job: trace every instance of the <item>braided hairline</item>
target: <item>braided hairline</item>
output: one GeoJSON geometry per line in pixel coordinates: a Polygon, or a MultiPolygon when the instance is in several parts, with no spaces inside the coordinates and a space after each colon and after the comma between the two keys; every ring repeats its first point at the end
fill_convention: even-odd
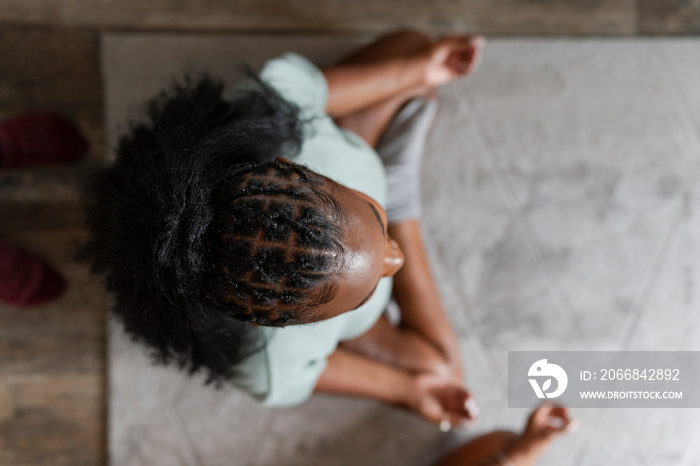
{"type": "Polygon", "coordinates": [[[309,321],[315,306],[331,301],[338,287],[328,281],[341,267],[343,246],[340,240],[339,226],[345,214],[342,208],[324,188],[324,178],[298,165],[277,161],[255,164],[240,164],[223,176],[223,183],[233,181],[221,195],[229,208],[220,214],[215,263],[219,264],[217,278],[204,294],[212,303],[228,312],[237,319],[269,326],[280,326],[309,321]]]}

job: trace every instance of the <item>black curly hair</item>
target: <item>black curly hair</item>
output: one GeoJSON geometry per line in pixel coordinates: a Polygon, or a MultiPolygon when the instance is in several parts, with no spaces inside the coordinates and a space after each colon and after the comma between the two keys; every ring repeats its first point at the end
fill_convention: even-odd
{"type": "Polygon", "coordinates": [[[223,84],[206,77],[195,82],[190,79],[155,98],[148,106],[148,123],[135,124],[118,145],[115,163],[101,171],[84,196],[91,239],[86,251],[96,273],[103,274],[115,300],[114,310],[129,334],[153,348],[157,362],[174,362],[191,371],[208,370],[208,382],[229,378],[237,362],[256,349],[254,325],[281,326],[319,320],[313,308],[332,299],[337,290],[330,279],[342,268],[343,240],[339,226],[346,214],[332,196],[332,183],[303,166],[275,159],[299,151],[305,124],[299,117],[299,110],[252,74],[230,99],[223,99],[223,84]]]}

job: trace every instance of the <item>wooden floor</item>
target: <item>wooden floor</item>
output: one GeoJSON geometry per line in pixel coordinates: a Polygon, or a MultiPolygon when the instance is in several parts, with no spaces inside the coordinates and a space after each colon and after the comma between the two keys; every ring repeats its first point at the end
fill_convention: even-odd
{"type": "Polygon", "coordinates": [[[700,30],[700,0],[529,0],[403,0],[399,6],[395,0],[361,0],[353,2],[293,0],[247,0],[231,1],[209,0],[125,0],[111,1],[89,0],[0,0],[0,24],[18,24],[103,29],[190,31],[311,32],[379,32],[398,27],[410,26],[437,32],[479,32],[492,35],[532,34],[537,35],[579,35],[694,34],[700,30]]]}
{"type": "Polygon", "coordinates": [[[103,157],[103,112],[99,46],[100,33],[107,30],[233,32],[379,32],[409,25],[435,32],[476,32],[494,35],[597,35],[616,36],[696,34],[700,32],[700,0],[594,0],[563,2],[559,0],[527,1],[512,0],[432,1],[406,0],[399,9],[393,0],[371,0],[352,2],[293,0],[247,0],[224,2],[217,0],[124,0],[107,2],[95,0],[0,0],[0,119],[31,109],[50,109],[75,119],[92,143],[89,159],[67,166],[0,174],[0,236],[48,259],[68,279],[69,291],[59,303],[39,309],[19,310],[0,305],[0,464],[97,465],[106,463],[105,428],[105,294],[84,265],[74,261],[74,253],[85,240],[77,189],[95,161],[103,157]]]}
{"type": "Polygon", "coordinates": [[[43,257],[55,266],[67,280],[69,287],[64,297],[56,304],[34,309],[22,310],[0,305],[0,465],[95,465],[104,464],[106,456],[105,413],[105,296],[99,284],[89,274],[88,267],[75,261],[73,256],[86,238],[78,197],[78,187],[87,170],[102,153],[102,87],[99,66],[99,32],[60,28],[5,26],[0,29],[0,119],[32,109],[48,109],[70,117],[76,121],[90,140],[91,150],[88,158],[76,164],[25,171],[16,171],[0,175],[0,237],[43,257]]]}

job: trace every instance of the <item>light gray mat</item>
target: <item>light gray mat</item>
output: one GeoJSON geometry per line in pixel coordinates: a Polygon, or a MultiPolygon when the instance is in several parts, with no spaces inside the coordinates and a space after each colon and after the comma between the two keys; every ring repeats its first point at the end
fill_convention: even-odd
{"type": "MultiPolygon", "coordinates": [[[[443,434],[414,416],[369,401],[318,396],[299,408],[267,411],[231,389],[216,392],[170,369],[150,367],[142,349],[130,342],[114,322],[109,325],[109,444],[111,465],[425,465],[469,435],[498,427],[519,428],[526,411],[507,408],[507,350],[578,350],[583,349],[700,350],[699,286],[700,226],[697,201],[700,194],[700,40],[494,40],[489,42],[479,74],[441,89],[441,109],[429,142],[424,171],[425,230],[434,270],[460,338],[468,382],[482,408],[482,420],[471,434],[443,434]]],[[[108,137],[112,147],[130,115],[138,115],[144,101],[172,78],[186,71],[209,70],[233,82],[243,59],[255,67],[281,51],[296,50],[323,64],[347,51],[357,40],[333,38],[239,37],[108,34],[103,39],[108,137]]],[[[581,429],[559,442],[543,460],[543,465],[700,465],[698,410],[575,410],[581,429]]]]}

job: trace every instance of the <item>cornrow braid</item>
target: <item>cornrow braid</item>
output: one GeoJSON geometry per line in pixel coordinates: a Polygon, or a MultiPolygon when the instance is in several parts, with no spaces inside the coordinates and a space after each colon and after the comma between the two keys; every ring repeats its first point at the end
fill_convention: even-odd
{"type": "Polygon", "coordinates": [[[314,306],[326,303],[335,295],[336,288],[328,279],[342,267],[343,247],[338,226],[344,218],[344,211],[326,192],[324,179],[304,167],[281,161],[241,164],[218,179],[213,195],[214,203],[224,206],[213,221],[215,268],[205,280],[205,298],[214,305],[225,310],[236,319],[266,326],[280,326],[310,322],[314,318],[314,306]]]}

